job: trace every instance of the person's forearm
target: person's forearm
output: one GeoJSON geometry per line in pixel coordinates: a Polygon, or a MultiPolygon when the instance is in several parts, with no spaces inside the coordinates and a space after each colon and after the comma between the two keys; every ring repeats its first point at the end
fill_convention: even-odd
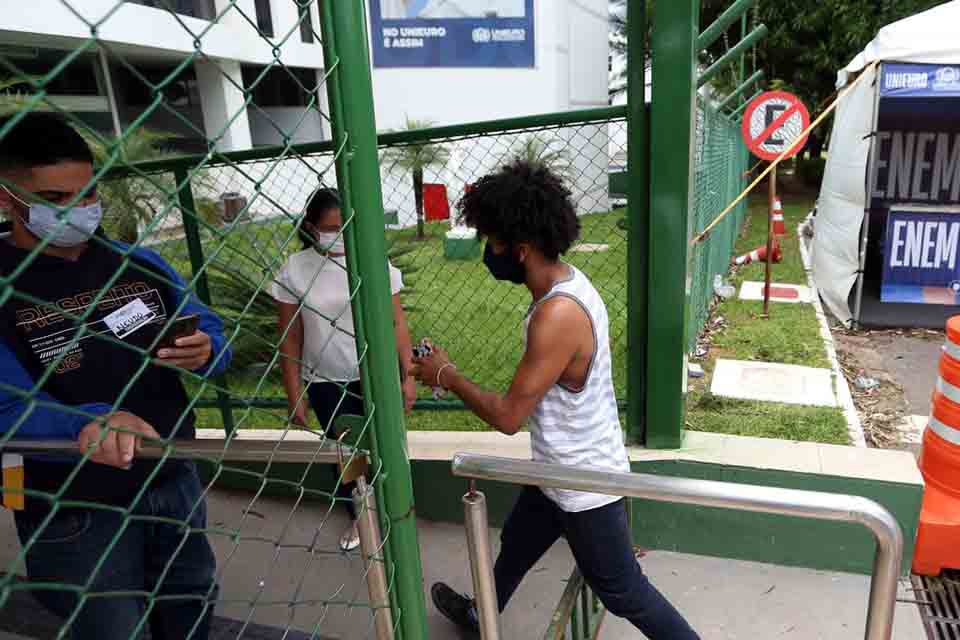
{"type": "Polygon", "coordinates": [[[283,384],[290,409],[292,413],[299,405],[302,392],[302,385],[300,371],[300,366],[298,362],[285,359],[281,359],[281,366],[283,384]]]}
{"type": "Polygon", "coordinates": [[[405,380],[408,375],[412,364],[412,343],[407,322],[401,305],[398,297],[394,297],[394,323],[397,349],[401,380],[405,380]]]}
{"type": "Polygon", "coordinates": [[[511,416],[504,405],[503,398],[497,393],[485,390],[452,367],[444,368],[439,377],[443,386],[462,400],[465,406],[482,420],[497,430],[507,435],[514,435],[522,428],[523,421],[511,416]]]}

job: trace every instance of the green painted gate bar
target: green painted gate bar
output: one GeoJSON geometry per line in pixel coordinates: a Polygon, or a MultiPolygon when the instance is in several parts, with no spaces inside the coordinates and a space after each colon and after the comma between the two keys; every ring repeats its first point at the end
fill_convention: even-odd
{"type": "Polygon", "coordinates": [[[630,0],[627,9],[627,18],[632,37],[628,38],[627,83],[628,182],[627,217],[627,297],[627,351],[630,355],[627,364],[627,437],[631,442],[642,443],[645,439],[645,383],[648,330],[647,325],[648,292],[649,198],[649,132],[645,99],[645,70],[646,44],[642,35],[646,33],[645,0],[630,0]]]}
{"type": "Polygon", "coordinates": [[[756,2],[756,0],[737,0],[727,9],[710,25],[698,36],[696,43],[697,51],[701,51],[707,48],[723,35],[723,34],[738,18],[745,19],[746,13],[756,2]]]}
{"type": "Polygon", "coordinates": [[[658,4],[652,47],[652,83],[657,88],[651,111],[651,201],[648,252],[649,267],[648,346],[646,369],[646,446],[654,448],[675,448],[681,445],[681,431],[684,423],[686,392],[686,344],[688,288],[687,283],[693,177],[696,68],[696,45],[700,0],[675,0],[658,4]]]}
{"type": "Polygon", "coordinates": [[[339,182],[346,179],[350,187],[345,193],[352,199],[343,207],[354,216],[346,232],[348,244],[365,250],[348,250],[348,261],[352,290],[358,292],[353,300],[354,316],[362,325],[363,341],[358,340],[366,417],[373,421],[374,465],[383,465],[377,475],[390,479],[376,484],[386,513],[381,513],[381,521],[394,571],[388,578],[397,606],[398,636],[404,640],[420,640],[428,637],[421,561],[416,527],[411,469],[405,446],[405,431],[387,267],[383,257],[387,254],[383,229],[383,210],[365,8],[364,2],[326,2],[322,10],[330,15],[322,22],[325,40],[332,38],[336,59],[326,59],[329,82],[336,85],[327,98],[341,111],[342,119],[333,118],[334,139],[343,158],[337,164],[339,182]]]}

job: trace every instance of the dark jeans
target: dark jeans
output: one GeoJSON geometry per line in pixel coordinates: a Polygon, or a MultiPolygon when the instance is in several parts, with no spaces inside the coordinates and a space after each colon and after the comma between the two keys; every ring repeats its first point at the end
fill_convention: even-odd
{"type": "Polygon", "coordinates": [[[499,607],[502,611],[526,574],[561,535],[566,537],[578,567],[589,585],[610,613],[628,620],[651,640],[698,640],[698,636],[681,615],[647,579],[635,558],[623,500],[599,508],[577,513],[564,512],[537,488],[525,487],[503,528],[501,549],[495,565],[495,577],[499,607]]]}
{"type": "Polygon", "coordinates": [[[34,587],[43,581],[81,586],[84,595],[102,594],[81,601],[75,591],[37,588],[31,592],[44,606],[66,621],[76,614],[69,629],[74,640],[126,640],[136,638],[133,633],[146,615],[153,640],[207,640],[217,589],[215,585],[216,559],[205,535],[206,507],[200,482],[192,463],[168,463],[181,465],[182,469],[146,491],[129,519],[117,512],[101,509],[63,508],[44,525],[46,514],[34,509],[14,513],[19,537],[24,547],[37,535],[26,556],[27,573],[34,587]],[[158,521],[158,517],[188,524],[190,531],[177,524],[158,521]]]}
{"type": "MultiPolygon", "coordinates": [[[[310,403],[320,425],[328,437],[336,439],[338,436],[333,427],[334,420],[341,415],[351,415],[364,416],[364,410],[362,395],[362,387],[359,381],[347,383],[345,392],[342,384],[331,382],[315,382],[308,385],[307,392],[310,403]]],[[[351,519],[355,519],[356,515],[352,499],[352,493],[355,483],[341,483],[336,492],[336,499],[344,504],[351,519]]],[[[339,481],[339,473],[335,467],[334,482],[339,481]]]]}

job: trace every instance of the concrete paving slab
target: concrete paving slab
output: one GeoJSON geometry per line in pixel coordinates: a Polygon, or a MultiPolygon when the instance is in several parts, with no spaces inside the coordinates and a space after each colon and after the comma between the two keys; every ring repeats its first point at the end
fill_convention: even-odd
{"type": "Polygon", "coordinates": [[[838,402],[834,392],[833,375],[832,370],[792,365],[762,362],[719,359],[716,364],[710,391],[715,395],[732,398],[817,406],[837,406],[838,402]]]}
{"type": "MultiPolygon", "coordinates": [[[[800,303],[812,303],[811,290],[806,286],[790,284],[771,283],[771,302],[795,304],[800,303]]],[[[764,296],[764,282],[743,281],[738,297],[743,300],[762,301],[764,296]]]]}
{"type": "MultiPolygon", "coordinates": [[[[686,616],[702,638],[713,640],[793,639],[798,640],[846,640],[863,637],[870,578],[865,576],[814,571],[748,562],[657,552],[644,559],[643,566],[650,578],[686,616]]],[[[900,603],[896,607],[893,640],[926,640],[916,604],[900,603]]],[[[609,616],[599,636],[600,640],[634,639],[643,637],[629,623],[609,616]]],[[[906,582],[901,585],[901,597],[913,599],[906,582]]]]}

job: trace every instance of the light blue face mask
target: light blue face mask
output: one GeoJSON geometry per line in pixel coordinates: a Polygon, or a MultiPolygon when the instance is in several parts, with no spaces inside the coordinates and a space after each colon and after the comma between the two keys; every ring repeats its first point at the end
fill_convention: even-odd
{"type": "Polygon", "coordinates": [[[103,215],[102,204],[98,201],[86,206],[75,206],[67,210],[65,214],[60,209],[39,203],[28,204],[6,189],[11,196],[29,209],[27,218],[23,222],[27,229],[40,239],[49,239],[50,244],[59,247],[72,247],[88,241],[100,225],[103,215]],[[61,215],[66,215],[68,223],[61,225],[61,215]]]}

